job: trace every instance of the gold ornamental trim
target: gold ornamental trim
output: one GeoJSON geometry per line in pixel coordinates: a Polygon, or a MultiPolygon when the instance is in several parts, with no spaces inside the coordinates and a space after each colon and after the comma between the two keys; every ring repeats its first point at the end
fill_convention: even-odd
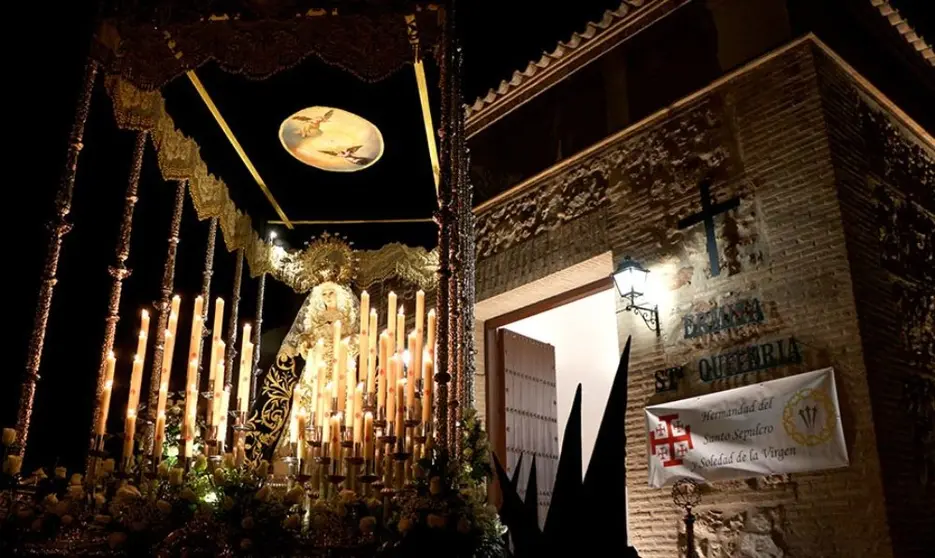
{"type": "Polygon", "coordinates": [[[438,257],[437,251],[395,243],[384,246],[377,250],[352,250],[345,240],[326,235],[309,243],[308,247],[300,251],[290,251],[268,244],[254,229],[251,217],[236,206],[224,181],[209,172],[196,142],[178,129],[165,107],[165,100],[160,92],[141,90],[122,77],[112,75],[105,78],[105,86],[112,100],[116,123],[120,129],[148,130],[156,150],[159,169],[165,181],[188,180],[190,197],[200,220],[218,219],[227,251],[243,250],[252,278],[267,273],[299,292],[306,292],[322,281],[333,280],[355,284],[361,288],[396,277],[427,291],[434,291],[438,257]]]}

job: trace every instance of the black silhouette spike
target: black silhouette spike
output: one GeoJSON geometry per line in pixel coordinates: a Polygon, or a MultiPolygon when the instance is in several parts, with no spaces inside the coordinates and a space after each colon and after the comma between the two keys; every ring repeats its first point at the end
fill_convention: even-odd
{"type": "Polygon", "coordinates": [[[517,461],[513,476],[510,480],[510,484],[514,490],[518,490],[518,485],[520,474],[521,473],[524,454],[521,453],[517,461]]]}
{"type": "Polygon", "coordinates": [[[495,469],[503,494],[503,500],[499,513],[501,521],[506,525],[514,547],[514,556],[518,558],[535,556],[535,549],[540,547],[541,533],[537,524],[530,522],[524,508],[524,504],[515,489],[511,485],[509,477],[495,453],[493,457],[495,469]]]}
{"type": "MultiPolygon", "coordinates": [[[[581,429],[581,405],[582,389],[579,383],[576,391],[571,411],[566,424],[550,507],[545,522],[545,543],[550,550],[572,550],[571,541],[577,540],[578,524],[584,514],[580,504],[582,500],[581,429]]],[[[560,552],[554,555],[573,555],[560,552]]]]}
{"type": "MultiPolygon", "coordinates": [[[[628,367],[631,342],[629,337],[621,356],[598,432],[591,458],[584,481],[582,506],[595,512],[584,526],[589,532],[585,537],[593,537],[588,540],[609,545],[621,543],[626,540],[627,515],[625,506],[626,498],[626,441],[625,425],[628,402],[628,367]]],[[[629,547],[627,556],[636,555],[634,549],[629,547]]]]}
{"type": "Polygon", "coordinates": [[[535,525],[539,526],[538,511],[538,491],[536,461],[536,456],[533,455],[528,478],[527,483],[524,502],[527,521],[535,525]]]}

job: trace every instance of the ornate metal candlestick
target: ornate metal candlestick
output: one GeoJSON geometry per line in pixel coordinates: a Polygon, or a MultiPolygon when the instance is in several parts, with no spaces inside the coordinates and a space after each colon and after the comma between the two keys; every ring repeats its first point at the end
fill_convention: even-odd
{"type": "Polygon", "coordinates": [[[694,547],[694,537],[693,526],[695,517],[691,509],[700,503],[701,496],[699,483],[691,479],[681,479],[673,485],[672,492],[672,497],[675,504],[687,511],[684,519],[686,530],[686,537],[687,547],[686,558],[696,558],[694,547]]]}

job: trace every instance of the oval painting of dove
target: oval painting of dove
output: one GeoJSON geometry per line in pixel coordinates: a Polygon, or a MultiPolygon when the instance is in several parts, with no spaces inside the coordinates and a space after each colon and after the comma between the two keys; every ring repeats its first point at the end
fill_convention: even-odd
{"type": "Polygon", "coordinates": [[[279,137],[283,146],[290,154],[303,163],[322,170],[338,172],[352,172],[364,169],[372,165],[382,156],[384,149],[384,141],[381,133],[377,127],[362,117],[337,108],[315,106],[304,109],[288,117],[280,126],[279,137]]]}

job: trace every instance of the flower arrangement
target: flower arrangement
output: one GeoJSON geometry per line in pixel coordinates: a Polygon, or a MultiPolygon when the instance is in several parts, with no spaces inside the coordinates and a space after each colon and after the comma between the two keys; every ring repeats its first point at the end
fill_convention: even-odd
{"type": "Polygon", "coordinates": [[[449,461],[444,453],[436,451],[417,465],[413,483],[389,497],[373,490],[361,495],[348,489],[336,491],[318,498],[297,478],[271,476],[269,462],[238,466],[232,454],[209,460],[202,454],[183,469],[170,455],[152,474],[124,475],[115,472],[114,460],[102,460],[94,479],[61,469],[39,469],[23,479],[16,456],[7,456],[4,461],[5,504],[0,505],[0,553],[89,555],[99,553],[166,556],[203,554],[217,556],[267,556],[325,555],[391,557],[434,555],[458,557],[494,558],[504,556],[501,525],[495,508],[485,503],[488,473],[486,437],[473,415],[466,417],[461,450],[463,461],[449,461]]]}

